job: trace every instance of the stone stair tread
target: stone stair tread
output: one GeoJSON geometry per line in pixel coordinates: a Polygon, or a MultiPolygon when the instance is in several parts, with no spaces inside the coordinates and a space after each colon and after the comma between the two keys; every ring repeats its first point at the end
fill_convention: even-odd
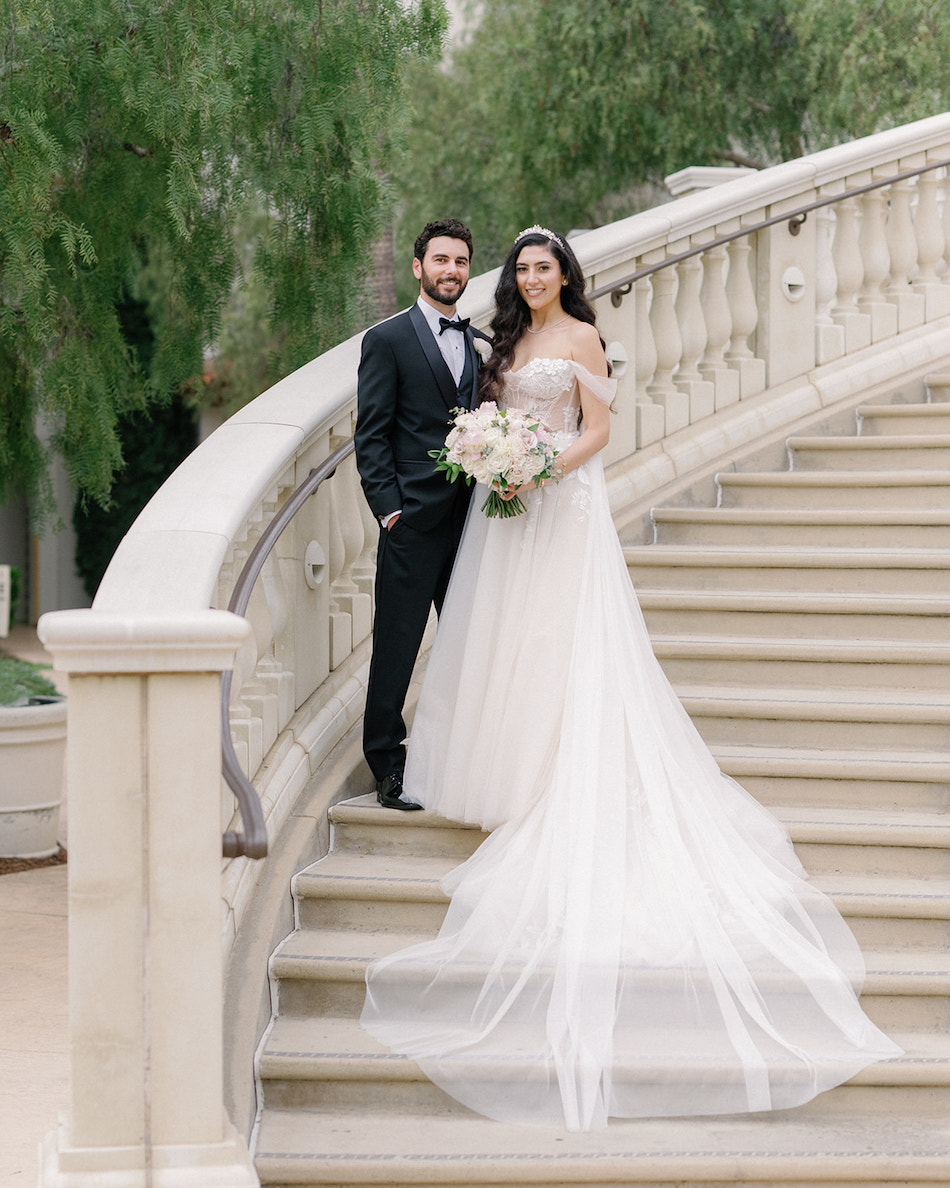
{"type": "Polygon", "coordinates": [[[298,928],[282,941],[271,958],[272,972],[277,976],[316,976],[323,972],[332,972],[349,980],[363,980],[366,964],[375,958],[430,938],[431,931],[399,930],[367,932],[327,928],[298,928]]]}
{"type": "MultiPolygon", "coordinates": [[[[372,1080],[397,1078],[407,1080],[426,1079],[412,1059],[391,1051],[367,1033],[355,1017],[301,1017],[278,1019],[265,1041],[260,1057],[261,1078],[300,1080],[311,1078],[372,1080]]],[[[857,1074],[852,1083],[891,1084],[912,1078],[923,1064],[930,1070],[930,1081],[935,1084],[950,1084],[950,1036],[941,1032],[892,1032],[893,1041],[904,1049],[904,1055],[883,1061],[857,1074]]]]}
{"type": "MultiPolygon", "coordinates": [[[[777,487],[831,487],[864,488],[868,485],[868,474],[862,471],[845,471],[824,470],[820,471],[782,471],[774,472],[734,471],[720,472],[714,477],[721,486],[755,486],[769,485],[777,487]]],[[[929,470],[909,468],[898,470],[875,470],[873,478],[874,487],[941,486],[950,486],[950,474],[945,470],[929,470]]],[[[896,439],[892,437],[860,439],[893,443],[896,439]]]]}
{"type": "Polygon", "coordinates": [[[787,445],[790,450],[802,449],[819,450],[851,449],[864,450],[870,453],[881,450],[900,448],[910,449],[929,448],[950,448],[950,434],[899,434],[879,436],[848,435],[808,435],[792,436],[787,439],[787,445]]]}
{"type": "Polygon", "coordinates": [[[468,1185],[511,1184],[709,1184],[770,1181],[836,1183],[946,1183],[950,1178],[950,1128],[935,1119],[891,1112],[884,1126],[880,1114],[726,1116],[710,1118],[614,1120],[604,1131],[573,1133],[551,1128],[504,1125],[473,1115],[386,1115],[298,1110],[265,1112],[258,1136],[256,1162],[263,1183],[468,1185]]]}
{"type": "Polygon", "coordinates": [[[885,509],[765,509],[706,507],[657,507],[652,514],[656,522],[682,522],[746,524],[775,526],[783,525],[883,525],[900,527],[929,526],[945,526],[950,524],[950,511],[929,509],[897,510],[885,509]]]}
{"type": "Polygon", "coordinates": [[[837,748],[833,751],[823,748],[791,747],[744,743],[719,743],[710,748],[720,765],[726,763],[745,768],[754,768],[761,763],[790,771],[816,770],[836,773],[844,768],[849,769],[849,778],[883,779],[899,779],[909,772],[914,779],[950,780],[950,754],[942,751],[881,750],[837,748]]]}
{"type": "Polygon", "coordinates": [[[858,614],[945,615],[950,615],[950,597],[927,595],[910,596],[903,594],[806,593],[788,594],[775,592],[665,589],[640,587],[638,598],[643,609],[736,610],[769,613],[833,614],[850,615],[858,614]]]}
{"type": "Polygon", "coordinates": [[[791,686],[786,688],[775,686],[717,685],[677,685],[677,695],[691,713],[738,714],[761,713],[770,718],[796,718],[804,714],[823,713],[833,720],[882,721],[923,721],[939,723],[950,721],[950,691],[886,689],[870,689],[842,686],[829,691],[826,687],[791,686]]]}
{"type": "MultiPolygon", "coordinates": [[[[786,824],[794,841],[846,845],[876,845],[950,848],[950,817],[941,814],[881,812],[823,808],[811,810],[772,806],[771,811],[786,824]]],[[[859,903],[867,908],[885,904],[885,915],[915,915],[950,919],[950,880],[843,874],[814,876],[812,882],[840,904],[846,901],[852,909],[859,903]]],[[[345,864],[345,870],[358,872],[342,876],[352,880],[345,893],[357,899],[389,898],[404,901],[449,902],[439,882],[461,859],[440,856],[424,861],[407,857],[405,865],[413,871],[412,877],[400,877],[401,860],[377,856],[387,873],[368,873],[377,863],[345,864]],[[366,867],[366,873],[359,873],[359,866],[366,867]]],[[[316,878],[297,886],[297,895],[333,896],[335,874],[329,875],[329,889],[316,878]]],[[[300,948],[288,945],[279,950],[282,957],[292,957],[300,948]]],[[[336,938],[344,933],[329,929],[336,938]]]]}
{"type": "MultiPolygon", "coordinates": [[[[433,932],[395,930],[384,932],[361,932],[320,928],[297,929],[280,946],[272,958],[272,971],[275,975],[317,978],[330,974],[337,980],[362,981],[367,963],[378,957],[430,938],[433,932]]],[[[881,993],[950,994],[950,952],[939,951],[869,950],[864,953],[867,971],[866,991],[881,993]]]]}
{"type": "Polygon", "coordinates": [[[658,632],[650,634],[654,652],[662,658],[700,656],[730,659],[755,658],[833,660],[873,663],[925,663],[940,664],[950,662],[950,640],[924,644],[890,639],[869,641],[858,639],[786,638],[773,636],[704,634],[688,636],[658,632]]]}
{"type": "MultiPolygon", "coordinates": [[[[705,566],[714,567],[726,566],[760,568],[774,566],[785,568],[925,568],[950,569],[950,555],[941,550],[900,549],[867,547],[812,547],[771,545],[759,548],[734,545],[681,545],[653,543],[622,546],[627,564],[654,564],[675,567],[705,566]]],[[[705,509],[713,511],[737,509],[705,509]]]]}
{"type": "MultiPolygon", "coordinates": [[[[336,803],[329,811],[330,824],[355,824],[384,823],[396,829],[413,829],[426,828],[441,829],[445,827],[445,819],[429,813],[417,812],[399,812],[379,806],[374,793],[368,793],[336,803]]],[[[457,824],[457,828],[478,831],[478,825],[457,824]]]]}
{"type": "Polygon", "coordinates": [[[460,861],[448,856],[417,854],[395,855],[373,854],[345,851],[332,852],[298,874],[294,881],[294,892],[299,898],[314,897],[335,897],[374,898],[388,890],[397,891],[401,898],[445,901],[446,897],[439,887],[439,880],[460,861]]]}
{"type": "Polygon", "coordinates": [[[947,416],[950,411],[946,403],[935,403],[910,402],[906,403],[878,404],[871,403],[857,406],[856,414],[861,417],[899,417],[909,415],[917,415],[938,417],[947,416]]]}
{"type": "Polygon", "coordinates": [[[892,876],[837,873],[811,876],[810,882],[832,899],[839,911],[846,916],[862,916],[869,915],[900,919],[950,919],[950,879],[925,880],[892,876]]]}
{"type": "Polygon", "coordinates": [[[863,844],[871,842],[882,845],[950,847],[950,814],[824,807],[771,806],[770,811],[781,819],[797,841],[806,841],[863,844]]]}
{"type": "MultiPolygon", "coordinates": [[[[771,811],[786,824],[795,842],[864,846],[950,847],[950,815],[885,811],[771,806],[771,811]]],[[[364,856],[347,854],[331,855],[314,867],[330,866],[344,874],[330,873],[324,885],[313,866],[304,873],[316,876],[306,881],[298,876],[296,896],[326,897],[344,893],[354,899],[412,901],[447,903],[449,899],[441,889],[441,878],[462,859],[443,856],[429,858],[371,855],[379,861],[366,861],[364,856]],[[329,860],[359,858],[357,862],[329,860]]],[[[889,876],[841,873],[813,876],[812,882],[835,900],[840,909],[874,915],[950,919],[950,879],[889,876]]],[[[282,956],[292,956],[294,947],[281,949],[282,956]]]]}

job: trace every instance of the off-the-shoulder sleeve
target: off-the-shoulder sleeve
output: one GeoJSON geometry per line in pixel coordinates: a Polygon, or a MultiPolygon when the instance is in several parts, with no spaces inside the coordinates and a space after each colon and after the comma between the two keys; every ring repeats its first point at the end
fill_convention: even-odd
{"type": "Polygon", "coordinates": [[[617,386],[617,380],[613,378],[607,378],[594,375],[580,363],[570,359],[571,365],[578,381],[586,389],[599,401],[608,405],[612,402],[616,394],[617,386]]]}

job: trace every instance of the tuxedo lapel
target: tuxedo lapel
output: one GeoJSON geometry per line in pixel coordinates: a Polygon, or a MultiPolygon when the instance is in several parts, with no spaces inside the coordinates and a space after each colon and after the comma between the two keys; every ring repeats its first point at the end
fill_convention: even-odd
{"type": "Polygon", "coordinates": [[[450,410],[458,405],[458,392],[451,373],[437,345],[424,316],[417,306],[413,304],[409,311],[409,317],[421,347],[443,399],[450,410]]]}
{"type": "Polygon", "coordinates": [[[477,404],[479,357],[474,345],[474,336],[470,327],[464,333],[464,337],[466,356],[465,366],[459,387],[459,397],[462,403],[469,409],[474,409],[477,404]]]}

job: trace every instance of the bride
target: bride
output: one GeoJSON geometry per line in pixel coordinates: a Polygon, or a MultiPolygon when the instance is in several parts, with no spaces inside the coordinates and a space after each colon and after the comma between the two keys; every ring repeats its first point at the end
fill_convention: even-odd
{"type": "Polygon", "coordinates": [[[870,1022],[857,1003],[864,972],[858,944],[830,901],[808,883],[783,826],[718,768],[656,662],[609,512],[600,452],[607,443],[614,390],[577,259],[565,238],[537,225],[520,234],[504,264],[495,296],[494,351],[483,371],[481,398],[535,412],[554,435],[558,453],[556,479],[520,489],[525,514],[490,520],[479,510],[487,492],[475,492],[413,725],[405,777],[407,793],[430,811],[493,831],[476,852],[442,882],[451,900],[439,937],[377,960],[369,969],[362,1024],[385,1045],[412,1058],[430,1079],[466,1106],[497,1120],[588,1130],[606,1125],[607,1118],[736,1113],[794,1107],[900,1050],[870,1022]]]}

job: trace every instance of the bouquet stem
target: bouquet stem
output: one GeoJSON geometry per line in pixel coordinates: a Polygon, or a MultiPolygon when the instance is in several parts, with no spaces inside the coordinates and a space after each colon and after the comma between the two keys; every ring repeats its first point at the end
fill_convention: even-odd
{"type": "Polygon", "coordinates": [[[481,509],[487,517],[494,517],[509,518],[524,512],[525,506],[519,496],[515,495],[511,500],[504,500],[498,492],[491,491],[483,504],[481,509]]]}

